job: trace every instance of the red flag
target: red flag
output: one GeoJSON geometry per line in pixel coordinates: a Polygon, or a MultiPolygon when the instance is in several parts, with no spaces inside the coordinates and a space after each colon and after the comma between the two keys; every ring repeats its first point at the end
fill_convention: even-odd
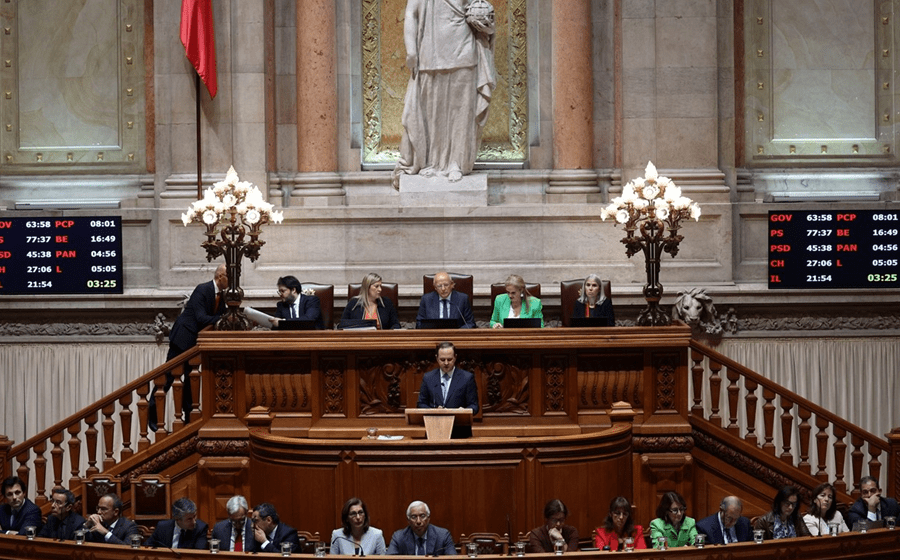
{"type": "Polygon", "coordinates": [[[214,31],[211,0],[182,0],[182,11],[180,33],[180,37],[185,49],[187,58],[192,64],[209,91],[211,97],[215,97],[217,90],[217,80],[214,31]]]}

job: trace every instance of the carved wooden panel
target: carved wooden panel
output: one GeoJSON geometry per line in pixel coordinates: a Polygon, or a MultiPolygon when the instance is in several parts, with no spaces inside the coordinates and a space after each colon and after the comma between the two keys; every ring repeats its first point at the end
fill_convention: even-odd
{"type": "MultiPolygon", "coordinates": [[[[529,388],[530,359],[523,356],[506,356],[504,360],[492,359],[472,365],[470,370],[475,374],[483,395],[482,410],[484,415],[516,414],[525,415],[529,413],[530,386],[529,388]]],[[[463,366],[464,370],[470,368],[463,366]]]]}
{"type": "Polygon", "coordinates": [[[613,403],[621,401],[628,402],[635,409],[643,408],[643,379],[642,354],[626,354],[624,355],[583,355],[578,357],[578,392],[580,409],[610,409],[613,403]]]}

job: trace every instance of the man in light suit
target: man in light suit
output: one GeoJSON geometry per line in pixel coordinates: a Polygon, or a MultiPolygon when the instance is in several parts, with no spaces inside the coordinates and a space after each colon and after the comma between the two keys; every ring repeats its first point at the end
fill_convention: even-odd
{"type": "Polygon", "coordinates": [[[295,276],[285,276],[278,279],[277,284],[278,293],[282,299],[277,303],[275,316],[271,320],[273,327],[277,328],[282,319],[296,319],[314,321],[316,329],[321,330],[325,328],[321,311],[320,299],[314,295],[302,295],[302,285],[295,276]]]}
{"type": "Polygon", "coordinates": [[[393,534],[387,551],[387,555],[432,556],[457,555],[453,540],[448,530],[430,524],[430,510],[425,502],[419,501],[413,501],[407,508],[408,527],[397,531],[393,534]]]}
{"type": "Polygon", "coordinates": [[[5,479],[2,484],[2,493],[7,502],[0,507],[0,527],[5,534],[25,535],[25,527],[34,526],[37,534],[43,526],[41,509],[27,498],[27,485],[18,477],[14,476],[5,479]]]}
{"type": "Polygon", "coordinates": [[[246,498],[240,495],[235,495],[226,502],[226,509],[230,517],[219,522],[213,527],[211,538],[220,540],[220,550],[229,551],[258,552],[257,548],[252,521],[248,516],[249,507],[246,498]]]}
{"type": "Polygon", "coordinates": [[[85,523],[85,527],[88,531],[85,535],[85,542],[116,544],[121,545],[131,545],[131,539],[133,535],[141,536],[140,530],[134,522],[120,515],[124,505],[118,495],[110,493],[103,496],[98,501],[96,513],[90,515],[85,523]]]}
{"type": "Polygon", "coordinates": [[[172,505],[172,519],[160,521],[147,543],[147,547],[206,550],[208,548],[207,535],[208,525],[201,520],[197,520],[197,508],[195,503],[187,497],[182,497],[172,505]]]}
{"type": "Polygon", "coordinates": [[[719,512],[697,521],[696,526],[698,533],[707,534],[707,543],[712,544],[728,544],[736,542],[750,542],[752,535],[749,519],[742,516],[742,501],[735,496],[727,496],[721,501],[719,512]]]}
{"type": "Polygon", "coordinates": [[[262,552],[281,552],[282,543],[290,543],[292,552],[299,552],[299,539],[296,529],[282,523],[273,505],[269,503],[262,503],[255,507],[252,516],[254,527],[254,538],[257,546],[256,550],[262,552]]]}
{"type": "MultiPolygon", "coordinates": [[[[479,410],[477,385],[473,373],[455,367],[456,359],[455,346],[450,342],[442,342],[437,345],[437,360],[439,368],[425,373],[420,387],[417,408],[470,408],[474,416],[479,410]]],[[[462,438],[471,437],[472,433],[471,426],[454,426],[451,438],[462,438]]]]}
{"type": "MultiPolygon", "coordinates": [[[[181,314],[177,317],[169,335],[170,342],[166,360],[170,360],[195,346],[199,331],[210,325],[214,325],[225,311],[225,301],[224,292],[228,287],[228,279],[226,265],[221,263],[216,269],[213,281],[198,285],[193,291],[181,314]]],[[[183,386],[181,407],[184,412],[184,422],[190,422],[190,413],[192,406],[192,393],[189,381],[190,366],[185,364],[182,380],[183,386]]],[[[152,431],[156,431],[158,423],[155,398],[150,394],[148,410],[148,425],[152,431]]],[[[167,371],[164,391],[168,391],[175,379],[167,371]]]]}
{"type": "Polygon", "coordinates": [[[434,291],[423,295],[421,299],[416,319],[416,327],[421,329],[421,324],[424,319],[457,319],[459,323],[459,328],[475,328],[475,322],[468,296],[454,290],[455,285],[448,272],[438,272],[433,278],[434,291]]]}

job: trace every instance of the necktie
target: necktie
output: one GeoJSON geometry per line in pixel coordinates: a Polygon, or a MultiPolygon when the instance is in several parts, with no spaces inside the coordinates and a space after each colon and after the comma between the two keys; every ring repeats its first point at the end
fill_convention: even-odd
{"type": "Polygon", "coordinates": [[[295,319],[296,317],[296,310],[295,303],[292,303],[290,309],[290,317],[291,319],[295,319]]]}
{"type": "Polygon", "coordinates": [[[449,311],[449,302],[446,298],[441,300],[442,306],[442,311],[441,309],[442,317],[440,318],[450,318],[449,311]]]}
{"type": "Polygon", "coordinates": [[[425,551],[424,541],[423,537],[417,537],[416,554],[416,556],[424,556],[426,552],[425,551]]]}
{"type": "Polygon", "coordinates": [[[729,543],[736,543],[737,541],[735,529],[736,528],[732,527],[727,529],[729,543]]]}
{"type": "Polygon", "coordinates": [[[442,374],[442,403],[446,404],[447,396],[448,391],[450,383],[450,377],[446,374],[442,374]]]}
{"type": "Polygon", "coordinates": [[[183,548],[183,543],[184,545],[186,532],[184,529],[181,529],[178,534],[178,539],[176,543],[173,543],[173,548],[183,548]]]}
{"type": "Polygon", "coordinates": [[[238,552],[242,552],[243,550],[242,543],[243,531],[239,531],[241,532],[236,532],[234,547],[234,551],[238,552]]]}
{"type": "Polygon", "coordinates": [[[218,291],[216,297],[215,308],[215,312],[217,313],[222,303],[223,297],[223,291],[218,291]]]}

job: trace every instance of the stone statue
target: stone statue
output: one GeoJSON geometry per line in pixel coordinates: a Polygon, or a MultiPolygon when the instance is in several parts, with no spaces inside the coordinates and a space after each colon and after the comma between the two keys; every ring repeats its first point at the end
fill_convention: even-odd
{"type": "Polygon", "coordinates": [[[693,336],[703,335],[721,336],[723,329],[711,297],[707,294],[705,289],[692,288],[685,291],[679,292],[672,310],[672,318],[682,321],[691,327],[693,336]]]}
{"type": "Polygon", "coordinates": [[[405,13],[404,40],[407,53],[406,64],[411,73],[402,114],[403,134],[400,147],[400,157],[392,175],[393,186],[399,189],[400,173],[417,174],[428,177],[441,176],[454,182],[471,172],[476,158],[495,80],[493,41],[495,26],[493,8],[487,0],[408,0],[405,13]]]}

